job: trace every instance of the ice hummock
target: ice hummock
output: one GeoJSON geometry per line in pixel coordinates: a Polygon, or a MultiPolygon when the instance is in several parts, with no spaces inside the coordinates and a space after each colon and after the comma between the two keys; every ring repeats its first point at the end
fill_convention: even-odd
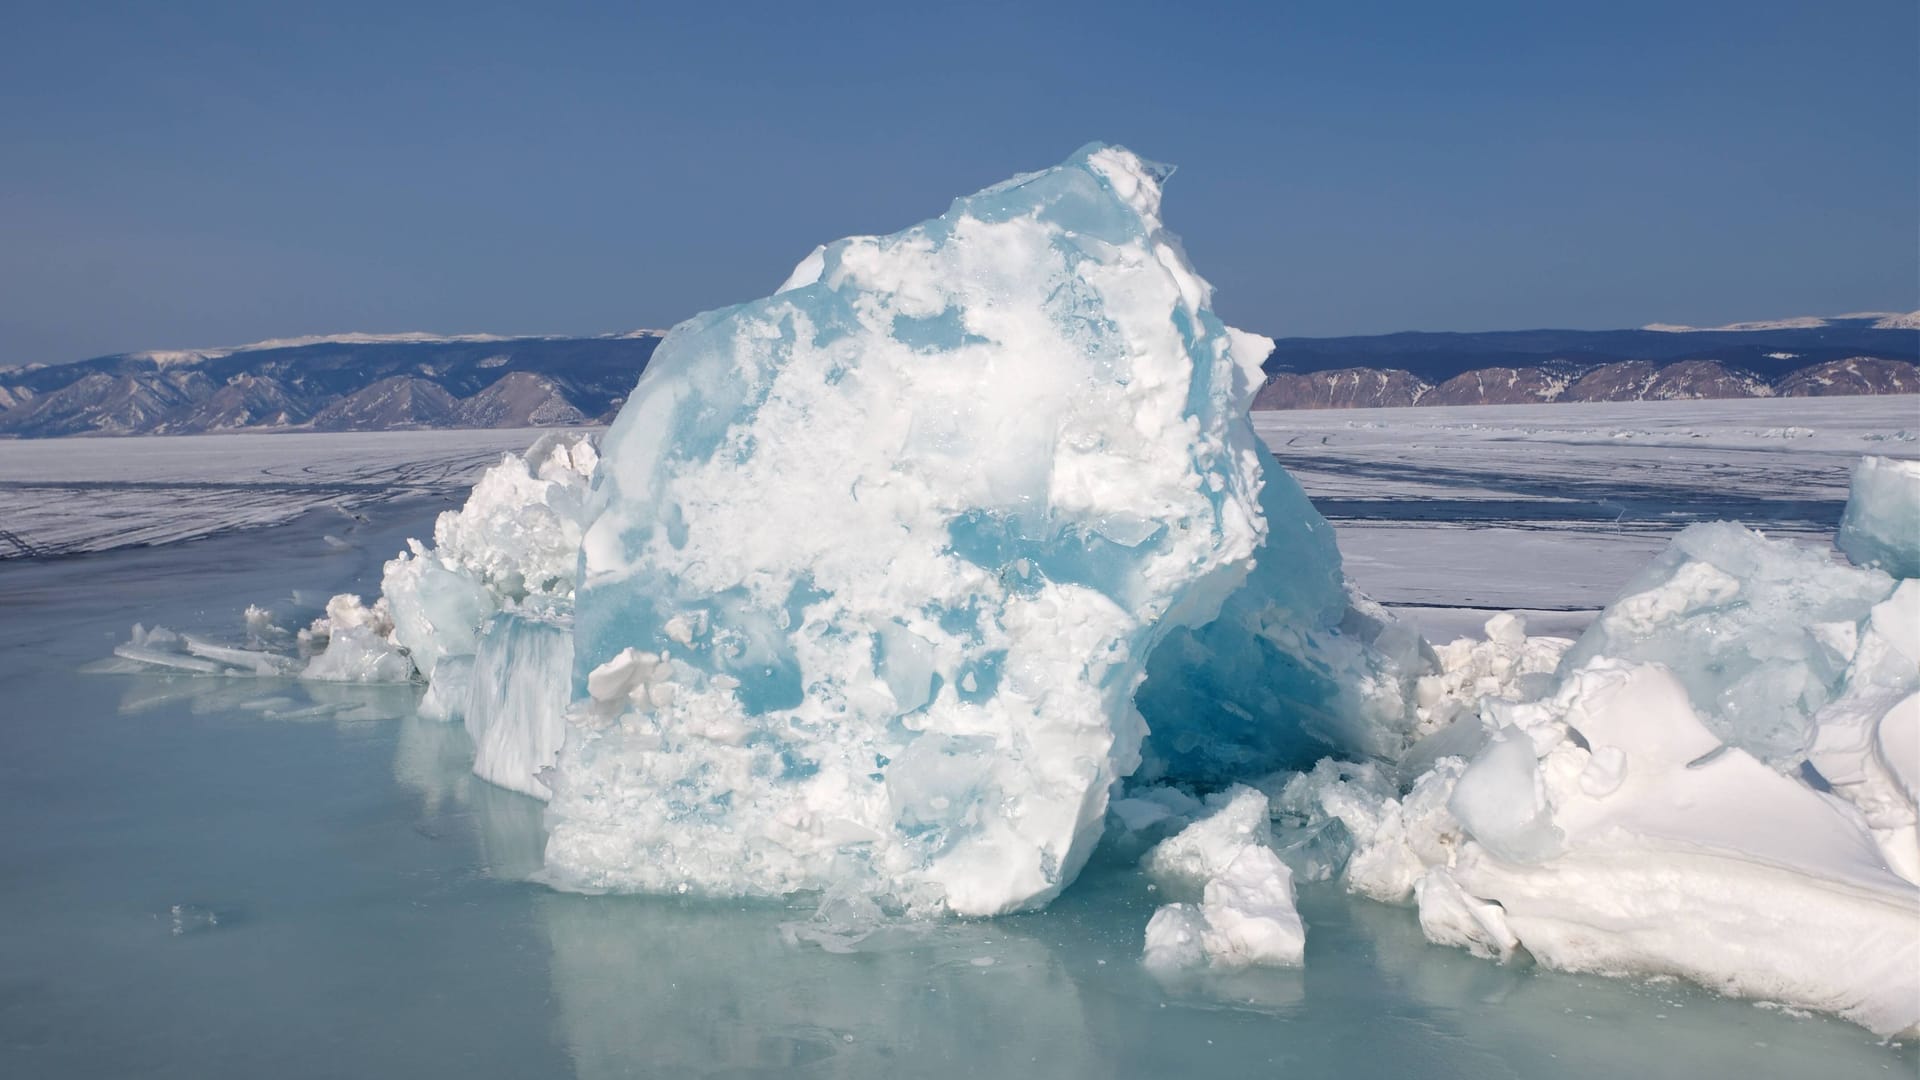
{"type": "MultiPolygon", "coordinates": [[[[307,678],[426,681],[422,713],[468,726],[481,777],[552,802],[544,878],[562,887],[752,896],[816,890],[914,912],[992,913],[1043,904],[1071,881],[1101,834],[1110,795],[1126,777],[1209,786],[1337,754],[1398,755],[1417,734],[1411,690],[1435,660],[1420,638],[1347,588],[1330,527],[1254,436],[1246,414],[1270,341],[1225,327],[1158,211],[1165,168],[1096,144],[1061,165],[958,200],[946,215],[889,237],[854,237],[816,250],[773,297],[691,319],[665,340],[599,451],[581,436],[550,436],[484,474],[465,505],[386,566],[380,598],[337,597],[304,636],[307,678]]],[[[1269,867],[1226,888],[1260,899],[1279,877],[1269,867]]]]}
{"type": "Polygon", "coordinates": [[[1065,163],[958,200],[944,216],[888,237],[851,237],[814,251],[774,296],[691,319],[664,341],[606,439],[583,549],[575,654],[577,706],[556,769],[546,876],[577,888],[764,894],[849,886],[908,909],[987,914],[1043,904],[1071,881],[1099,837],[1110,791],[1147,761],[1157,777],[1215,778],[1227,770],[1304,763],[1329,750],[1368,754],[1405,740],[1409,679],[1378,646],[1387,624],[1353,614],[1328,525],[1265,455],[1245,416],[1270,342],[1224,326],[1210,309],[1210,292],[1158,219],[1164,170],[1118,148],[1090,145],[1065,163]],[[585,693],[632,649],[655,658],[665,691],[585,693]]]}
{"type": "Polygon", "coordinates": [[[1858,566],[1879,568],[1899,578],[1920,578],[1920,461],[1866,455],[1857,463],[1852,476],[1849,498],[1837,539],[1838,547],[1858,566]]]}
{"type": "MultiPolygon", "coordinates": [[[[1479,725],[1402,788],[1369,767],[1325,763],[1288,781],[1275,805],[1290,827],[1279,846],[1296,861],[1330,860],[1352,891],[1383,901],[1415,904],[1425,936],[1503,962],[1523,953],[1556,970],[1684,977],[1721,992],[1840,1014],[1886,1036],[1920,1036],[1920,842],[1915,829],[1920,756],[1920,582],[1834,564],[1821,553],[1725,524],[1691,528],[1597,620],[1545,686],[1524,664],[1501,663],[1508,678],[1455,678],[1497,643],[1437,650],[1448,670],[1421,682],[1421,712],[1439,716],[1468,707],[1479,725]]],[[[1524,637],[1498,647],[1513,657],[1530,653],[1524,637]]],[[[1489,625],[1490,638],[1513,637],[1511,626],[1489,625]]]]}

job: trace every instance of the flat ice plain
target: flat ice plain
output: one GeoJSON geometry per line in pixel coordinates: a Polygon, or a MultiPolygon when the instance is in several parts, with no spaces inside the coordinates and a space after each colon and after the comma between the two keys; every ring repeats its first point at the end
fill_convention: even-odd
{"type": "Polygon", "coordinates": [[[1736,520],[1777,538],[1829,543],[1844,509],[1851,469],[1861,455],[1920,457],[1920,397],[1876,397],[1254,412],[1254,427],[1336,528],[1347,572],[1370,596],[1409,615],[1433,641],[1471,633],[1495,610],[1525,610],[1534,633],[1574,633],[1686,524],[1719,519],[1736,520]]]}
{"type": "MultiPolygon", "coordinates": [[[[1158,901],[1127,862],[1094,864],[1060,901],[1038,914],[876,935],[845,956],[783,939],[782,925],[812,913],[776,905],[557,894],[523,879],[539,865],[541,804],[476,780],[461,726],[416,719],[412,689],[156,676],[81,676],[140,620],[191,632],[232,633],[250,602],[293,614],[334,592],[376,589],[381,563],[461,496],[478,468],[532,441],[533,432],[427,432],[390,435],[264,436],[0,443],[0,526],[46,552],[137,546],[69,559],[0,558],[0,860],[0,1075],[927,1076],[1911,1076],[1920,1058],[1843,1021],[1802,1017],[1670,983],[1614,980],[1498,966],[1425,941],[1412,912],[1345,895],[1336,882],[1302,885],[1299,908],[1311,927],[1305,967],[1162,985],[1139,965],[1140,929],[1158,901]]],[[[1779,536],[1830,539],[1858,455],[1920,456],[1920,398],[1256,413],[1258,429],[1335,524],[1351,575],[1441,639],[1475,626],[1496,608],[1531,609],[1535,632],[1577,627],[1675,532],[1691,522],[1731,516],[1779,536]]]]}
{"type": "Polygon", "coordinates": [[[506,450],[523,450],[536,434],[511,430],[452,430],[340,434],[304,433],[0,441],[0,558],[28,555],[64,555],[169,543],[283,522],[320,507],[351,513],[357,508],[407,498],[458,494],[506,450]]]}
{"type": "MultiPolygon", "coordinates": [[[[1539,611],[1535,632],[1583,623],[1682,526],[1701,520],[1735,519],[1773,535],[1803,540],[1830,540],[1845,504],[1850,468],[1861,455],[1920,456],[1920,398],[1885,397],[1254,412],[1255,429],[1336,527],[1349,574],[1371,595],[1390,606],[1539,611]]],[[[331,434],[250,434],[106,439],[0,440],[0,560],[25,554],[60,555],[169,543],[291,520],[315,508],[347,511],[412,498],[457,499],[502,452],[524,450],[539,433],[512,429],[331,434]]],[[[1433,638],[1478,622],[1418,620],[1433,638]]]]}

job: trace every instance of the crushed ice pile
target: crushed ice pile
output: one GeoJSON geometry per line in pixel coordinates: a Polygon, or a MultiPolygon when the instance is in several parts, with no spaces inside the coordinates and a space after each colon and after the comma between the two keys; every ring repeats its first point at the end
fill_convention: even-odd
{"type": "Polygon", "coordinates": [[[423,681],[428,685],[419,710],[428,717],[464,723],[476,749],[475,773],[493,783],[545,799],[548,793],[539,776],[554,763],[564,729],[563,715],[572,698],[572,603],[590,479],[598,460],[592,440],[582,433],[553,433],[540,437],[524,455],[508,454],[477,481],[462,509],[439,516],[431,548],[417,540],[383,568],[382,593],[371,605],[353,594],[334,596],[311,625],[289,634],[265,608],[248,608],[246,646],[227,646],[160,628],[135,627],[132,641],[115,648],[116,657],[142,666],[210,675],[284,676],[319,682],[396,683],[423,681]]]}
{"type": "Polygon", "coordinates": [[[1255,965],[1294,966],[1304,962],[1305,928],[1294,906],[1293,873],[1272,847],[1268,797],[1251,787],[1236,785],[1206,798],[1207,813],[1149,850],[1141,866],[1162,894],[1187,898],[1158,908],[1146,929],[1145,960],[1149,967],[1175,970],[1203,965],[1233,967],[1255,965]]]}
{"type": "Polygon", "coordinates": [[[339,596],[289,650],[255,611],[244,648],[139,627],[122,660],[187,672],[426,683],[422,713],[467,725],[481,777],[550,802],[543,879],[564,888],[730,895],[822,894],[836,911],[987,915],[1043,905],[1071,883],[1099,842],[1134,853],[1164,903],[1147,925],[1145,960],[1157,972],[1303,963],[1308,933],[1293,904],[1296,877],[1415,908],[1428,938],[1493,959],[1575,971],[1684,977],[1727,993],[1838,1013],[1889,1036],[1920,1031],[1920,582],[1920,465],[1876,457],[1859,466],[1839,543],[1856,566],[1725,523],[1690,528],[1575,641],[1528,636],[1517,616],[1491,619],[1486,638],[1433,646],[1346,585],[1330,527],[1254,436],[1245,413],[1270,342],[1226,327],[1158,212],[1164,169],[1096,144],[1055,168],[997,184],[904,233],[846,239],[814,251],[772,297],[693,318],[664,341],[603,443],[551,435],[486,473],[465,505],[387,566],[377,601],[339,596]]]}

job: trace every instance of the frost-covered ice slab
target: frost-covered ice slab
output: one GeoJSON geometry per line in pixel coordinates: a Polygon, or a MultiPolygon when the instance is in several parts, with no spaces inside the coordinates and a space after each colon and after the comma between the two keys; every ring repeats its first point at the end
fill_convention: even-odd
{"type": "Polygon", "coordinates": [[[1512,766],[1483,757],[1475,762],[1460,784],[1486,768],[1490,786],[1532,787],[1555,835],[1554,848],[1527,859],[1503,858],[1487,843],[1468,845],[1448,873],[1467,895],[1499,904],[1505,929],[1539,961],[1556,969],[1676,974],[1739,995],[1802,1004],[1845,1015],[1883,1034],[1914,1034],[1920,1022],[1920,892],[1889,869],[1867,830],[1817,792],[1735,748],[1701,762],[1721,744],[1694,715],[1684,689],[1659,668],[1600,662],[1576,674],[1554,701],[1521,722],[1521,745],[1551,744],[1541,758],[1512,766]],[[1585,748],[1565,734],[1578,731],[1585,748]]]}
{"type": "Polygon", "coordinates": [[[1415,901],[1425,936],[1502,962],[1523,951],[1547,968],[1608,974],[1679,976],[1725,993],[1840,1014],[1883,1035],[1920,1035],[1920,890],[1890,867],[1876,836],[1847,805],[1722,743],[1702,724],[1681,684],[1657,665],[1600,659],[1572,674],[1550,700],[1495,710],[1502,733],[1469,763],[1446,758],[1399,800],[1327,772],[1302,784],[1354,835],[1354,852],[1344,872],[1350,890],[1391,902],[1415,901]]]}
{"type": "Polygon", "coordinates": [[[606,440],[577,608],[576,690],[634,650],[663,662],[672,682],[637,699],[627,690],[577,710],[555,773],[548,878],[580,887],[769,894],[838,885],[915,909],[983,914],[1042,904],[1070,882],[1098,838],[1110,787],[1149,760],[1162,775],[1311,756],[1305,745],[1366,751],[1401,738],[1403,675],[1370,646],[1387,624],[1351,613],[1329,528],[1285,475],[1268,467],[1244,413],[1269,342],[1223,326],[1210,309],[1208,290],[1159,221],[1161,169],[1117,148],[1089,147],[1064,164],[958,200],[946,215],[889,237],[853,237],[816,250],[773,297],[694,318],[664,341],[606,440]],[[1168,633],[1215,622],[1206,642],[1155,665],[1168,633]]]}
{"type": "Polygon", "coordinates": [[[1920,461],[1868,456],[1861,459],[1853,472],[1846,512],[1841,523],[1837,544],[1856,565],[1875,567],[1901,578],[1920,577],[1920,461]]]}
{"type": "Polygon", "coordinates": [[[474,774],[497,785],[545,800],[551,794],[539,775],[553,765],[565,733],[564,714],[571,699],[573,639],[569,623],[524,615],[503,613],[492,616],[483,629],[478,648],[464,681],[468,689],[461,716],[475,747],[474,774]]]}
{"type": "Polygon", "coordinates": [[[1563,660],[1563,671],[1572,671],[1601,656],[1664,663],[1676,673],[1712,731],[1726,741],[1787,768],[1799,764],[1811,740],[1813,715],[1835,695],[1854,650],[1859,625],[1893,590],[1894,582],[1884,573],[1836,564],[1823,551],[1768,539],[1734,523],[1716,523],[1689,527],[1605,611],[1563,660]]]}

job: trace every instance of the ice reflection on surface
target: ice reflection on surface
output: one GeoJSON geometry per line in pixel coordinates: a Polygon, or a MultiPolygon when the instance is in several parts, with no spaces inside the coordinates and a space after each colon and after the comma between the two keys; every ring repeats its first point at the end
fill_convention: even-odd
{"type": "MultiPolygon", "coordinates": [[[[1265,1074],[1284,1069],[1357,1077],[1406,1075],[1469,1076],[1866,1075],[1913,1064],[1912,1050],[1880,1046],[1867,1034],[1840,1021],[1793,1019],[1681,985],[1570,976],[1490,963],[1425,942],[1411,911],[1351,898],[1328,883],[1306,886],[1301,905],[1310,927],[1308,967],[1157,979],[1138,963],[1141,929],[1156,900],[1128,859],[1106,858],[1047,913],[994,920],[882,926],[840,955],[782,932],[809,908],[683,899],[532,893],[532,919],[547,948],[556,1033],[579,1076],[1168,1076],[1205,1068],[1223,1075],[1265,1074]]],[[[537,871],[541,805],[464,776],[458,747],[430,724],[403,723],[396,772],[423,796],[461,802],[491,873],[513,876],[537,871]]]]}
{"type": "Polygon", "coordinates": [[[271,721],[357,723],[401,720],[414,716],[421,689],[408,685],[343,684],[282,679],[185,675],[140,675],[126,678],[119,708],[123,715],[137,715],[165,708],[184,707],[195,715],[247,714],[271,721]]]}
{"type": "Polygon", "coordinates": [[[550,894],[537,899],[536,912],[552,952],[551,968],[563,1031],[581,1076],[671,1075],[788,1075],[801,1068],[829,1075],[889,1076],[946,1072],[1014,1076],[1112,1076],[1120,1069],[1111,1049],[1092,1040],[1077,985],[1048,946],[1003,923],[970,923],[875,935],[847,956],[783,941],[777,924],[791,912],[666,900],[550,894]]]}

